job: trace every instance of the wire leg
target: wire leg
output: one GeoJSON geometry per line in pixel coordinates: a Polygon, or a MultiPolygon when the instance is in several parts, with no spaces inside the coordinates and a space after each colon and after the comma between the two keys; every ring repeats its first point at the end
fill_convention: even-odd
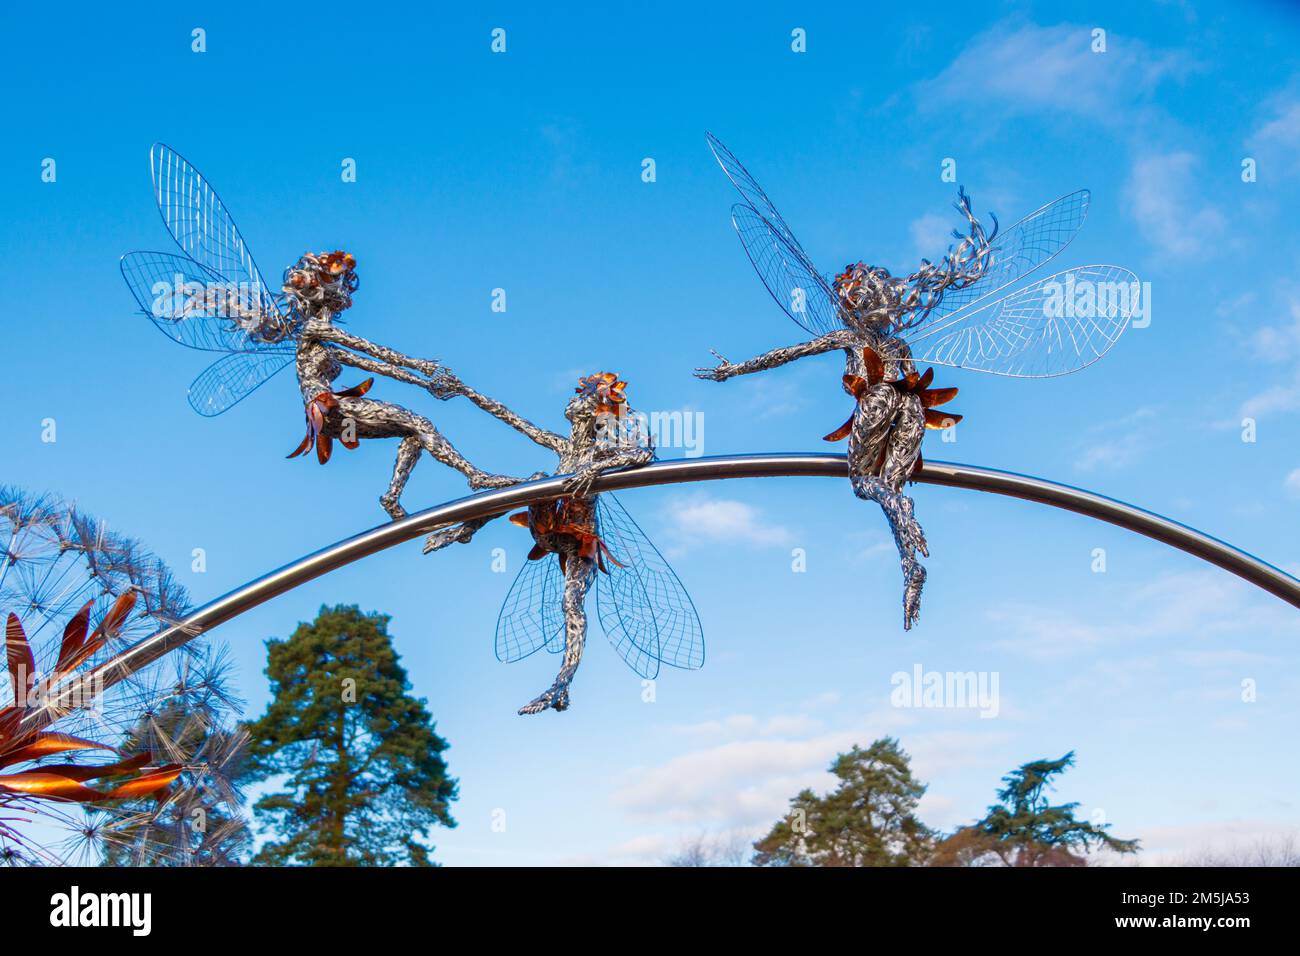
{"type": "Polygon", "coordinates": [[[880,505],[890,526],[898,551],[904,579],[903,605],[905,630],[909,630],[919,617],[921,593],[926,580],[926,571],[915,555],[929,556],[923,532],[913,513],[913,503],[910,497],[889,487],[881,478],[873,476],[852,476],[851,481],[854,492],[860,498],[873,501],[880,505]]]}
{"type": "Polygon", "coordinates": [[[487,523],[502,515],[495,515],[443,527],[433,532],[426,538],[423,548],[423,553],[427,554],[446,547],[456,543],[468,544],[472,539],[475,533],[487,523]]]}
{"type": "Polygon", "coordinates": [[[581,660],[585,644],[586,626],[585,599],[596,572],[595,562],[574,556],[569,558],[565,574],[564,603],[566,638],[563,663],[552,686],[518,711],[521,715],[538,713],[549,708],[562,712],[568,708],[570,702],[569,687],[581,660]]]}
{"type": "Polygon", "coordinates": [[[491,474],[480,469],[463,456],[436,428],[429,425],[417,432],[417,438],[422,447],[437,460],[465,475],[471,488],[477,490],[501,488],[519,483],[521,479],[508,476],[491,474]]]}
{"type": "MultiPolygon", "coordinates": [[[[504,513],[471,520],[458,524],[452,524],[439,527],[426,538],[423,550],[425,554],[447,547],[455,543],[468,544],[479,529],[489,522],[502,516],[504,513]]],[[[532,481],[547,477],[546,472],[535,472],[524,481],[532,481]]]]}
{"type": "Polygon", "coordinates": [[[421,449],[421,442],[416,437],[406,437],[399,445],[392,478],[388,489],[380,499],[381,506],[395,520],[406,517],[407,513],[400,503],[400,496],[419,457],[421,449]]]}

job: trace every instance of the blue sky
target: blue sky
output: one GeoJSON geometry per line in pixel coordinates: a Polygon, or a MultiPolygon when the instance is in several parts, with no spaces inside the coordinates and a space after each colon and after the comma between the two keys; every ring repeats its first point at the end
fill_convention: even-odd
{"type": "MultiPolygon", "coordinates": [[[[1080,185],[1094,191],[1088,223],[1059,264],[1123,264],[1152,285],[1152,325],[1129,331],[1105,361],[1066,379],[1025,382],[940,370],[965,418],[952,445],[927,438],[926,456],[1017,470],[1095,489],[1193,524],[1296,572],[1300,464],[1292,415],[1300,405],[1300,285],[1294,216],[1300,185],[1300,19],[1283,4],[1182,4],[933,4],[926,13],[754,3],[713,10],[671,3],[625,12],[439,9],[301,16],[247,4],[62,13],[29,5],[13,12],[0,48],[10,116],[0,163],[0,259],[6,267],[3,481],[64,494],[157,550],[200,602],[307,552],[377,523],[395,448],[376,441],[329,463],[284,459],[303,431],[295,385],[286,373],[222,418],[199,419],[184,398],[204,359],[170,343],[137,314],[116,267],[123,251],[170,248],[150,195],[147,148],[160,139],[186,155],[221,191],[268,277],[307,249],[345,247],[357,255],[362,286],[347,322],[359,334],[409,353],[443,359],[469,382],[554,429],[578,374],[612,368],[628,379],[636,408],[703,414],[705,454],[827,448],[819,439],[849,413],[836,355],[720,386],[690,378],[714,348],[737,360],[803,336],[768,299],[729,227],[734,194],[703,143],[711,129],[750,166],[824,270],[858,258],[903,271],[942,252],[956,189],[939,172],[951,157],[981,216],[992,208],[1004,223],[1080,185]],[[494,27],[506,29],[507,53],[489,52],[494,27]],[[192,28],[206,29],[207,53],[191,53],[192,28]],[[807,30],[807,53],[791,52],[792,29],[807,30]],[[206,549],[207,572],[190,571],[192,549],[206,549]],[[491,311],[493,288],[507,290],[507,312],[491,311]],[[357,182],[340,181],[344,158],[356,160],[357,182]],[[1256,160],[1257,182],[1242,182],[1243,159],[1256,160]],[[57,442],[40,440],[45,418],[57,422],[57,442]],[[45,157],[57,161],[55,183],[40,179],[45,157]],[[1095,28],[1106,30],[1106,52],[1090,50],[1095,28]]],[[[501,665],[491,653],[496,611],[530,542],[503,523],[464,548],[424,558],[415,543],[317,581],[223,627],[253,714],[266,702],[263,643],[334,601],[385,611],[417,693],[428,699],[461,786],[457,829],[436,834],[437,857],[448,864],[660,861],[687,835],[762,832],[801,786],[823,787],[835,752],[896,734],[931,788],[921,808],[929,824],[950,828],[980,815],[1004,772],[1028,759],[1078,751],[1061,794],[1147,842],[1151,858],[1298,828],[1300,772],[1289,759],[1300,709],[1296,616],[1288,607],[1185,555],[1076,516],[956,490],[914,489],[933,555],[920,626],[901,632],[898,570],[881,515],[831,479],[787,479],[639,491],[621,499],[673,561],[704,621],[710,657],[702,672],[665,672],[652,703],[596,631],[565,714],[522,719],[513,712],[552,680],[553,659],[501,665]],[[926,669],[998,674],[1000,713],[891,707],[892,673],[926,669]],[[509,572],[491,571],[493,548],[507,549],[509,572]]],[[[381,381],[375,396],[417,407],[483,468],[522,475],[554,460],[475,411],[381,381]]],[[[411,508],[462,495],[460,477],[425,458],[405,494],[411,508]]]]}

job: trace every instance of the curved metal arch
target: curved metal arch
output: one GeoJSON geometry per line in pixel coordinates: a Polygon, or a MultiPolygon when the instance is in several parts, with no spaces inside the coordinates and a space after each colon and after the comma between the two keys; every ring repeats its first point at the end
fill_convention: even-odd
{"type": "MultiPolygon", "coordinates": [[[[183,620],[132,646],[94,671],[58,689],[49,701],[24,719],[24,725],[46,726],[92,688],[107,688],[201,634],[293,588],[362,558],[424,535],[446,524],[481,518],[562,496],[564,475],[477,494],[439,505],[348,538],[271,572],[193,611],[183,620]]],[[[1222,568],[1300,608],[1300,581],[1264,561],[1194,529],[1132,505],[1074,487],[1016,473],[927,459],[915,479],[922,483],[988,492],[1041,503],[1098,519],[1155,539],[1222,568]]],[[[812,476],[844,478],[848,462],[842,454],[779,453],[707,457],[658,462],[639,468],[606,473],[596,480],[594,491],[612,491],[671,484],[740,478],[812,476]]]]}

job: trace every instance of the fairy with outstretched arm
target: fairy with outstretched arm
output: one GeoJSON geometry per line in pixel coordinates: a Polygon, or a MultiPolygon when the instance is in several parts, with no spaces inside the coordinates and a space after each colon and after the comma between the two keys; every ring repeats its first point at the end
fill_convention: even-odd
{"type": "Polygon", "coordinates": [[[155,144],[150,153],[155,195],[164,223],[183,253],[133,252],[122,257],[121,272],[145,315],[169,338],[196,350],[221,353],[194,381],[189,390],[190,405],[203,416],[217,416],[234,406],[284,367],[295,366],[306,416],[306,435],[290,458],[314,450],[321,465],[330,459],[335,438],[351,450],[363,439],[398,438],[399,444],[390,484],[379,502],[394,520],[406,515],[399,498],[422,452],[465,474],[472,489],[501,488],[518,480],[485,472],[464,457],[428,419],[400,405],[368,398],[374,377],[339,391],[333,385],[345,366],[419,387],[442,400],[451,397],[449,372],[437,361],[411,357],[340,328],[340,315],[351,307],[358,282],[355,257],[344,251],[305,254],[286,271],[281,289],[273,290],[263,278],[230,214],[213,189],[185,159],[163,144],[155,144]]]}
{"type": "Polygon", "coordinates": [[[932,388],[933,368],[918,374],[917,361],[1017,377],[1047,377],[1079,370],[1104,355],[1119,339],[1141,299],[1136,275],[1117,266],[1097,265],[1074,268],[993,298],[1058,254],[1081,228],[1091,198],[1087,190],[1077,190],[1032,212],[1004,232],[986,230],[973,213],[968,195],[959,188],[956,206],[965,228],[952,234],[957,241],[936,263],[925,259],[912,274],[896,276],[884,268],[856,261],[832,278],[819,272],[763,189],[722,142],[708,134],[709,147],[744,201],[733,206],[732,223],[760,279],[783,311],[815,338],[733,364],[718,354],[718,365],[694,370],[697,377],[717,381],[776,368],[802,358],[840,350],[846,355],[842,386],[856,403],[847,421],[824,437],[827,442],[848,439],[848,476],[855,496],[878,503],[890,525],[904,577],[903,623],[906,630],[917,621],[926,572],[917,555],[929,556],[926,540],[904,487],[921,466],[921,443],[926,429],[952,428],[963,417],[938,409],[957,395],[957,388],[932,388]]]}

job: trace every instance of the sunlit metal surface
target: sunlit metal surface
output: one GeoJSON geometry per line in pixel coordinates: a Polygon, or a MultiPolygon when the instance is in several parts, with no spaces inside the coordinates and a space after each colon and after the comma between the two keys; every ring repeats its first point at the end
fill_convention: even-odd
{"type": "MultiPolygon", "coordinates": [[[[440,525],[488,516],[562,496],[563,475],[478,494],[436,506],[346,539],[265,575],[195,610],[185,620],[138,643],[78,682],[61,687],[46,706],[29,714],[24,723],[46,724],[81,691],[76,684],[110,686],[204,632],[299,585],[385,549],[421,537],[440,525]]],[[[925,460],[918,482],[994,493],[1050,505],[1118,525],[1184,551],[1231,572],[1299,608],[1300,581],[1253,556],[1194,529],[1129,504],[1077,488],[1011,472],[945,462],[925,460]]],[[[594,491],[614,491],[653,486],[740,478],[809,476],[843,478],[848,474],[845,455],[783,453],[708,457],[658,462],[641,468],[608,473],[597,479],[594,491]]],[[[412,563],[412,574],[436,574],[434,562],[412,563]]]]}

